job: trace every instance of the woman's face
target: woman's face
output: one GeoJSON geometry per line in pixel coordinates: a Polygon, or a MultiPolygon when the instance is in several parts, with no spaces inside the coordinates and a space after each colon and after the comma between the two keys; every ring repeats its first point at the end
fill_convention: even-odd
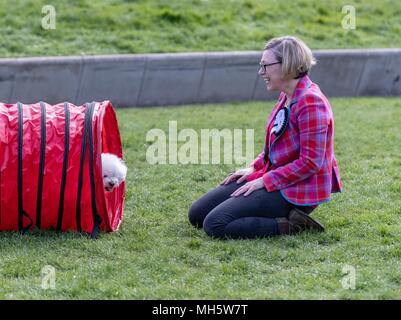
{"type": "Polygon", "coordinates": [[[264,50],[262,55],[261,64],[269,66],[260,67],[259,71],[259,75],[264,79],[266,83],[266,87],[268,91],[282,91],[284,83],[284,79],[281,68],[281,63],[278,63],[278,61],[274,55],[271,50],[264,50]],[[268,65],[272,63],[274,65],[268,65]]]}

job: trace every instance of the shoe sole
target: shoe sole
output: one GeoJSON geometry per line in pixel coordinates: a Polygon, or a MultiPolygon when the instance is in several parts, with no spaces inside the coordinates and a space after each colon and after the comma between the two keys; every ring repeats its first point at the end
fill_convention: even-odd
{"type": "Polygon", "coordinates": [[[313,227],[318,231],[322,232],[326,230],[325,229],[323,225],[318,221],[313,219],[307,214],[296,208],[293,208],[297,213],[301,215],[307,220],[312,223],[313,227]]]}

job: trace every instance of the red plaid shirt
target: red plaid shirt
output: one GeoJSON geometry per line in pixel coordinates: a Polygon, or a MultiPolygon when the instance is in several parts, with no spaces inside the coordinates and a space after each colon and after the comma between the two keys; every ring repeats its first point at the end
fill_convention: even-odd
{"type": "Polygon", "coordinates": [[[336,159],[334,155],[334,120],[330,104],[317,85],[313,83],[308,76],[304,76],[298,83],[291,100],[289,122],[287,127],[283,134],[277,138],[272,135],[269,142],[270,131],[277,113],[284,105],[287,99],[285,94],[281,93],[267,123],[265,145],[264,151],[250,164],[257,170],[248,177],[247,182],[263,176],[265,188],[270,192],[280,190],[281,194],[290,202],[299,205],[316,205],[329,201],[331,192],[341,192],[342,184],[336,159]]]}

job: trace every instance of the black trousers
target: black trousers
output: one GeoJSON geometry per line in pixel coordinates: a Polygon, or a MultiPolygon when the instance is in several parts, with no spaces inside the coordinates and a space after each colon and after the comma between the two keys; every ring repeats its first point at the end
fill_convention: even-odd
{"type": "Polygon", "coordinates": [[[242,194],[237,197],[229,197],[234,191],[247,182],[238,183],[234,181],[227,185],[221,185],[211,190],[193,203],[189,211],[189,220],[191,224],[197,227],[203,227],[204,231],[211,237],[223,239],[229,238],[233,239],[267,237],[279,234],[277,223],[275,218],[280,217],[287,217],[293,207],[297,207],[309,214],[315,208],[308,206],[299,206],[292,204],[285,199],[279,191],[273,192],[269,192],[264,188],[254,191],[246,197],[242,194]]]}

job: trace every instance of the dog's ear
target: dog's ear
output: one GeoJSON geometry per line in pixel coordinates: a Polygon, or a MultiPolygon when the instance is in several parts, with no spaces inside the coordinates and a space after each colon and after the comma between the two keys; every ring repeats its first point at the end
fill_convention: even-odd
{"type": "Polygon", "coordinates": [[[123,162],[122,165],[122,169],[121,167],[123,175],[123,180],[125,180],[127,172],[127,167],[123,162]]]}
{"type": "Polygon", "coordinates": [[[127,172],[127,166],[124,160],[120,158],[118,158],[120,166],[121,172],[123,176],[123,180],[125,180],[127,172]]]}

